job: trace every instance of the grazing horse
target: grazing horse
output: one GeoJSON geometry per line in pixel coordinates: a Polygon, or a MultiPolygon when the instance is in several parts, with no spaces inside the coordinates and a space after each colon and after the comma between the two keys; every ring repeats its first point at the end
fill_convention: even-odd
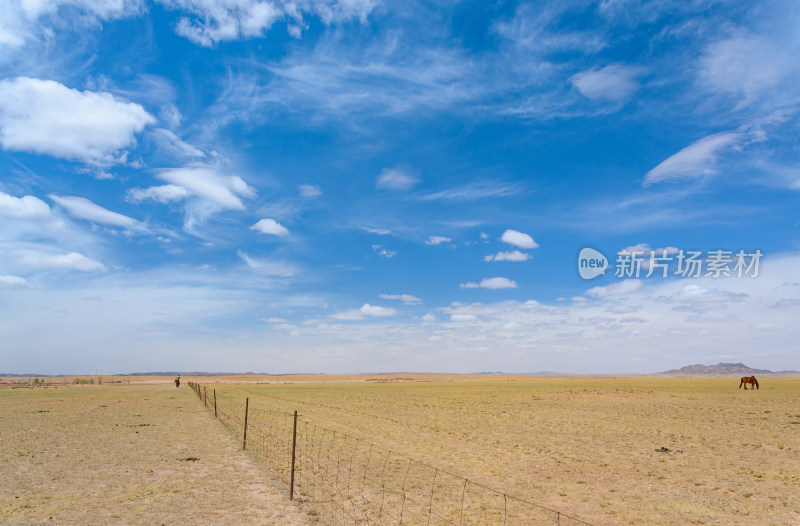
{"type": "Polygon", "coordinates": [[[180,384],[180,376],[179,376],[175,378],[174,383],[175,381],[176,388],[179,388],[180,384]]]}
{"type": "Polygon", "coordinates": [[[747,390],[747,384],[751,384],[751,388],[759,389],[759,385],[758,382],[754,376],[749,376],[751,377],[742,377],[741,379],[739,388],[741,388],[743,384],[744,385],[744,389],[747,390]]]}

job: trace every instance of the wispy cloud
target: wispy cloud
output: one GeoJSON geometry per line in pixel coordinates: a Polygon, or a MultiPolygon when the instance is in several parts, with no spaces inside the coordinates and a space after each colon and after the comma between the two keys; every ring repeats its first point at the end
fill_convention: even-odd
{"type": "Polygon", "coordinates": [[[469,201],[490,198],[497,198],[518,195],[524,191],[520,184],[512,183],[505,183],[493,181],[479,181],[460,187],[452,188],[421,195],[419,199],[423,201],[469,201]]]}
{"type": "Polygon", "coordinates": [[[126,193],[126,200],[133,203],[139,203],[146,200],[152,200],[164,204],[174,201],[179,201],[186,198],[191,195],[187,188],[177,185],[170,184],[166,185],[156,186],[144,189],[138,188],[131,188],[126,193]]]}
{"type": "Polygon", "coordinates": [[[74,196],[60,196],[52,194],[49,197],[74,217],[95,223],[120,227],[129,230],[142,232],[147,231],[147,227],[136,219],[111,211],[85,198],[74,196]]]}
{"type": "Polygon", "coordinates": [[[586,97],[593,100],[622,101],[629,99],[638,88],[639,84],[637,78],[640,72],[638,68],[619,64],[612,64],[599,69],[592,69],[580,72],[572,76],[570,80],[575,87],[586,97]]]}
{"type": "Polygon", "coordinates": [[[484,261],[490,262],[494,261],[497,262],[501,261],[518,262],[526,261],[532,258],[529,254],[516,250],[512,251],[501,251],[496,254],[492,255],[491,254],[484,257],[484,261]]]}
{"type": "Polygon", "coordinates": [[[389,300],[397,300],[401,301],[406,305],[416,305],[422,303],[421,299],[415,296],[407,294],[392,295],[390,294],[380,294],[381,298],[389,300]]]}
{"type": "Polygon", "coordinates": [[[238,257],[252,270],[257,273],[267,276],[273,276],[285,278],[289,278],[295,275],[299,270],[293,265],[284,261],[272,259],[263,259],[252,257],[240,249],[237,253],[238,257]]]}
{"type": "Polygon", "coordinates": [[[428,245],[437,245],[445,243],[448,243],[452,241],[452,239],[447,237],[441,236],[429,236],[428,241],[427,239],[425,243],[428,245]]]}
{"type": "Polygon", "coordinates": [[[364,22],[375,4],[375,0],[309,0],[294,3],[266,2],[259,0],[240,0],[236,2],[216,2],[208,0],[160,0],[168,9],[178,9],[190,16],[182,16],[176,25],[175,30],[178,34],[200,45],[211,46],[217,42],[260,37],[277,21],[288,17],[291,21],[287,29],[292,36],[299,38],[306,25],[303,19],[304,14],[318,16],[326,25],[354,18],[364,22]]]}
{"type": "Polygon", "coordinates": [[[647,173],[644,180],[644,186],[659,182],[685,178],[694,178],[715,173],[714,166],[720,154],[726,150],[740,146],[748,140],[748,135],[741,132],[723,132],[702,138],[669,157],[647,173]]]}
{"type": "Polygon", "coordinates": [[[322,191],[320,187],[315,185],[303,184],[298,187],[301,197],[308,198],[314,198],[318,197],[322,195],[322,191]]]}
{"type": "Polygon", "coordinates": [[[379,318],[396,316],[398,313],[397,309],[387,307],[375,306],[368,304],[364,304],[361,308],[335,313],[330,315],[331,318],[344,321],[356,321],[363,320],[368,317],[379,318]]]}
{"type": "Polygon", "coordinates": [[[591,288],[586,291],[584,295],[594,298],[604,298],[612,296],[622,295],[637,291],[643,286],[641,280],[635,279],[626,279],[626,280],[605,286],[600,286],[591,288]]]}
{"type": "Polygon", "coordinates": [[[188,159],[193,160],[207,156],[203,151],[179,138],[174,132],[164,128],[157,128],[152,131],[152,135],[155,139],[157,144],[164,150],[168,152],[173,156],[179,159],[188,159]]]}
{"type": "Polygon", "coordinates": [[[383,229],[366,227],[360,227],[366,232],[378,235],[389,235],[392,233],[391,230],[387,229],[383,229]]]}
{"type": "Polygon", "coordinates": [[[418,177],[412,174],[408,170],[397,168],[387,168],[382,171],[380,175],[376,179],[376,188],[380,189],[397,190],[409,190],[415,186],[419,181],[418,177]]]}
{"type": "Polygon", "coordinates": [[[381,256],[387,258],[391,258],[397,255],[397,251],[387,250],[383,245],[375,244],[371,246],[374,253],[381,256]]]}
{"type": "Polygon", "coordinates": [[[794,57],[794,52],[782,45],[772,42],[766,38],[753,35],[739,35],[711,43],[706,48],[700,60],[699,80],[702,85],[711,90],[740,97],[740,105],[747,105],[755,102],[759,95],[780,85],[784,79],[800,69],[794,57]]]}
{"type": "Polygon", "coordinates": [[[63,21],[59,20],[58,13],[62,6],[78,10],[81,14],[73,20],[75,25],[89,25],[96,24],[100,21],[119,19],[138,13],[141,8],[141,0],[53,0],[45,2],[31,1],[18,1],[12,0],[4,3],[2,13],[0,17],[0,44],[14,48],[22,46],[25,42],[38,36],[42,33],[46,35],[51,34],[51,26],[63,21]]]}
{"type": "Polygon", "coordinates": [[[495,277],[489,278],[482,279],[479,283],[469,282],[461,284],[460,287],[465,289],[476,288],[496,289],[517,288],[518,286],[516,282],[504,277],[495,277]]]}

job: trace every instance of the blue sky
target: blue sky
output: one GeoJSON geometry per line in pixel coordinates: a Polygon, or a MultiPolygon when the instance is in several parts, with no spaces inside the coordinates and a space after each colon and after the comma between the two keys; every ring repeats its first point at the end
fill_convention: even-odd
{"type": "Polygon", "coordinates": [[[5,1],[0,22],[0,372],[62,373],[191,370],[288,372],[477,371],[654,372],[693,363],[740,362],[771,369],[798,369],[800,286],[799,202],[800,8],[794,2],[670,1],[445,2],[194,0],[63,0],[31,2],[5,1]],[[707,266],[718,249],[730,254],[727,276],[677,274],[678,257],[697,251],[707,266]],[[578,274],[578,254],[583,247],[598,249],[608,259],[608,272],[588,281],[578,274]],[[614,275],[620,252],[637,254],[643,263],[641,275],[614,275]],[[741,251],[754,271],[736,276],[734,256],[741,251]],[[648,272],[659,255],[670,260],[667,275],[648,272]]]}

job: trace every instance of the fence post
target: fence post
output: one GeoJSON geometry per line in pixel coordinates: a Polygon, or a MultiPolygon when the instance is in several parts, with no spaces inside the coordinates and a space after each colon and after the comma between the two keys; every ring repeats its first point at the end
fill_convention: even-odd
{"type": "Polygon", "coordinates": [[[204,404],[207,408],[207,387],[204,386],[204,404]]]}
{"type": "Polygon", "coordinates": [[[217,403],[215,389],[213,390],[214,406],[214,410],[215,418],[217,418],[217,403]]]}
{"type": "Polygon", "coordinates": [[[290,500],[293,500],[294,487],[295,471],[296,447],[296,442],[297,422],[298,414],[295,409],[294,414],[293,430],[292,451],[291,464],[290,487],[290,500]]]}
{"type": "Polygon", "coordinates": [[[243,450],[246,450],[247,428],[248,417],[249,407],[249,396],[246,400],[245,416],[244,421],[243,447],[243,450]]]}

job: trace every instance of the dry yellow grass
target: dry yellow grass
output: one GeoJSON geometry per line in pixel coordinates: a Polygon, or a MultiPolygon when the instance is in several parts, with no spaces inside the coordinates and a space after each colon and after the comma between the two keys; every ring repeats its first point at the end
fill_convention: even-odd
{"type": "Polygon", "coordinates": [[[199,405],[188,387],[177,390],[162,378],[159,385],[75,386],[51,388],[0,389],[0,524],[258,524],[297,525],[306,523],[306,517],[275,488],[267,474],[240,448],[240,444],[199,405]],[[194,462],[180,459],[197,458],[194,462]]]}
{"type": "Polygon", "coordinates": [[[737,390],[738,379],[460,377],[400,374],[387,376],[339,378],[326,382],[324,377],[274,377],[249,379],[270,384],[214,385],[220,395],[242,401],[247,396],[253,408],[299,411],[309,421],[371,441],[476,481],[597,524],[653,524],[662,525],[755,523],[797,525],[800,519],[800,411],[800,378],[762,378],[760,391],[737,390]],[[385,382],[393,377],[414,378],[421,381],[385,382]]]}

